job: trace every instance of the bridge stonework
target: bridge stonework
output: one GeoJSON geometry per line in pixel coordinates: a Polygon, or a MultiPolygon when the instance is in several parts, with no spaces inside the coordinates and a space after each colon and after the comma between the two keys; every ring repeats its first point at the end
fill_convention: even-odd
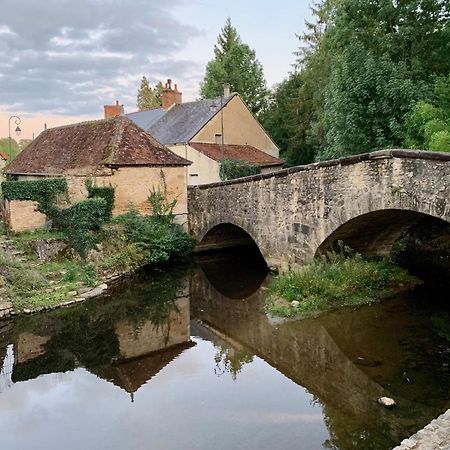
{"type": "MultiPolygon", "coordinates": [[[[272,173],[190,188],[188,195],[188,211],[189,229],[200,249],[219,225],[230,224],[240,227],[253,238],[269,266],[285,269],[308,262],[320,251],[340,239],[361,252],[385,253],[408,227],[422,219],[433,217],[450,223],[450,154],[403,150],[385,150],[346,158],[296,167],[272,173]]],[[[221,246],[221,239],[210,241],[208,248],[221,246]]]]}

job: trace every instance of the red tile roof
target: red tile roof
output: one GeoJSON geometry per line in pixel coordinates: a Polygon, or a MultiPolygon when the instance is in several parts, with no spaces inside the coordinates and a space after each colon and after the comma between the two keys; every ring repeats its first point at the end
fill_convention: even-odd
{"type": "MultiPolygon", "coordinates": [[[[261,167],[283,165],[284,161],[278,158],[276,158],[250,145],[236,145],[226,144],[224,147],[224,158],[240,160],[248,162],[249,164],[256,165],[261,167]]],[[[216,161],[220,161],[222,157],[222,146],[218,144],[190,142],[190,146],[206,156],[216,161]]]]}
{"type": "Polygon", "coordinates": [[[18,155],[6,168],[5,172],[14,174],[58,174],[69,173],[81,175],[94,174],[103,166],[111,167],[130,166],[188,166],[190,162],[178,156],[126,117],[120,116],[112,119],[86,122],[49,129],[43,132],[18,155]]]}
{"type": "Polygon", "coordinates": [[[0,150],[0,158],[1,158],[6,161],[7,159],[8,161],[8,156],[3,152],[0,150]]]}

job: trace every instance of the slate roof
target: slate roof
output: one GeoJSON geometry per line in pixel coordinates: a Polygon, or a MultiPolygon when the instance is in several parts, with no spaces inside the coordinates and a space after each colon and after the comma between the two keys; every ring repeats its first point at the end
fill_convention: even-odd
{"type": "MultiPolygon", "coordinates": [[[[234,145],[226,144],[224,147],[224,157],[226,158],[240,160],[248,162],[249,164],[256,165],[260,167],[276,166],[284,164],[284,160],[272,156],[250,145],[234,145]]],[[[206,156],[216,161],[220,161],[222,157],[222,147],[220,144],[216,144],[193,142],[189,142],[190,146],[206,156]]]]}
{"type": "MultiPolygon", "coordinates": [[[[167,145],[187,142],[195,136],[206,124],[210,120],[220,111],[221,101],[221,97],[217,98],[195,101],[172,106],[167,112],[160,108],[125,115],[142,127],[163,144],[167,145]]],[[[223,100],[223,106],[225,106],[236,94],[234,94],[223,100]]]]}
{"type": "Polygon", "coordinates": [[[12,174],[38,174],[55,175],[67,173],[81,175],[94,174],[103,166],[109,167],[132,166],[184,166],[192,163],[175,154],[142,129],[129,119],[123,116],[110,119],[86,122],[48,129],[43,132],[20,153],[5,169],[5,173],[12,174]]]}
{"type": "Polygon", "coordinates": [[[167,112],[161,108],[155,108],[146,110],[127,114],[125,115],[139,126],[145,130],[147,130],[158,120],[167,112]]]}

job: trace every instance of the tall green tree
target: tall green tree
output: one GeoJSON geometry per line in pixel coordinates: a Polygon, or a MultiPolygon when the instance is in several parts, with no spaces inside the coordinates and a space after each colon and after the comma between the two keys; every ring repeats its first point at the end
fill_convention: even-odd
{"type": "MultiPolygon", "coordinates": [[[[247,44],[242,43],[235,29],[231,25],[231,21],[226,22],[232,30],[223,35],[221,41],[219,36],[218,44],[215,48],[216,57],[207,64],[205,76],[200,88],[202,98],[213,98],[222,95],[224,85],[229,84],[234,92],[238,92],[254,114],[258,114],[264,109],[267,103],[267,89],[262,66],[256,57],[255,51],[250,48],[247,44]]],[[[227,29],[227,25],[222,32],[222,35],[227,29]]]]}
{"type": "Polygon", "coordinates": [[[161,82],[158,83],[155,88],[152,88],[147,78],[143,75],[141,82],[139,90],[138,88],[137,101],[137,106],[140,111],[148,109],[155,108],[161,106],[162,102],[161,98],[163,86],[161,82]]]}
{"type": "Polygon", "coordinates": [[[237,32],[236,28],[231,24],[231,19],[232,18],[228,17],[225,25],[222,29],[217,39],[217,43],[214,47],[215,60],[223,60],[224,56],[229,52],[234,45],[241,43],[240,37],[237,32]]]}

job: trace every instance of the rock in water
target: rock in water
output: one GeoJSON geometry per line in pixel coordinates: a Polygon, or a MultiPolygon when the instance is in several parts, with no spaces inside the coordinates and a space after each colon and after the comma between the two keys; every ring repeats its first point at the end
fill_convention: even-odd
{"type": "Polygon", "coordinates": [[[378,401],[379,403],[386,408],[390,409],[397,405],[394,399],[386,397],[382,397],[378,399],[378,401]]]}

